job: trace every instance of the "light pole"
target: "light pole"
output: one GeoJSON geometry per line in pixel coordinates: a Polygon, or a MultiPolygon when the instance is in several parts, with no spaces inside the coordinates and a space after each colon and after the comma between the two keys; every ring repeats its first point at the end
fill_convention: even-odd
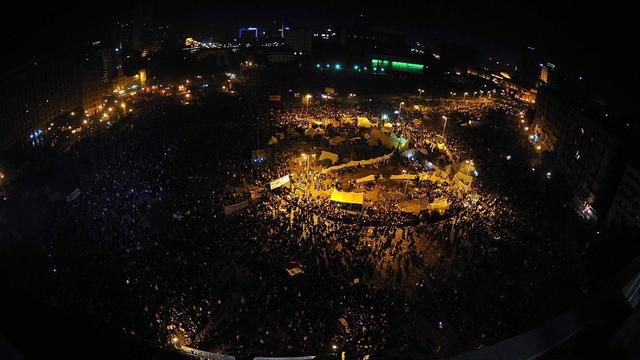
{"type": "Polygon", "coordinates": [[[306,96],[305,94],[306,104],[306,110],[308,113],[310,100],[312,97],[310,94],[307,94],[306,96]]]}
{"type": "Polygon", "coordinates": [[[306,155],[308,154],[303,153],[302,156],[306,161],[306,170],[305,174],[306,179],[305,194],[305,199],[307,198],[308,190],[310,184],[309,173],[310,159],[312,156],[315,160],[316,154],[312,154],[311,156],[306,155]]]}
{"type": "MultiPolygon", "coordinates": [[[[405,184],[403,192],[403,198],[406,198],[407,187],[408,183],[408,179],[405,179],[405,184]]],[[[402,173],[405,174],[406,174],[406,170],[402,170],[402,173]]]]}
{"type": "Polygon", "coordinates": [[[5,176],[3,172],[0,172],[0,189],[3,196],[5,195],[5,191],[3,185],[5,176]]]}
{"type": "Polygon", "coordinates": [[[467,168],[466,175],[469,176],[470,167],[473,166],[474,166],[474,164],[473,160],[465,160],[465,162],[467,166],[467,168]]]}
{"type": "Polygon", "coordinates": [[[399,120],[401,118],[401,114],[402,106],[404,103],[402,100],[399,104],[398,116],[399,120]]]}
{"type": "Polygon", "coordinates": [[[444,123],[442,132],[442,136],[445,137],[445,132],[447,121],[447,117],[443,115],[442,118],[444,121],[444,123]]]}
{"type": "Polygon", "coordinates": [[[424,89],[418,89],[419,98],[421,98],[422,94],[424,93],[424,89]]]}

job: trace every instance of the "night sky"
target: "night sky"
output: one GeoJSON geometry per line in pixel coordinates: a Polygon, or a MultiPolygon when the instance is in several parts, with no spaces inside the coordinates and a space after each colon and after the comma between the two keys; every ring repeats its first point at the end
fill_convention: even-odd
{"type": "MultiPolygon", "coordinates": [[[[480,48],[485,56],[496,56],[508,62],[517,62],[522,48],[530,44],[549,56],[549,61],[565,67],[569,67],[604,94],[610,103],[626,106],[629,95],[627,90],[637,83],[638,77],[635,64],[634,24],[636,11],[627,4],[601,3],[596,7],[587,2],[570,1],[560,4],[551,1],[505,2],[470,2],[432,1],[412,2],[396,0],[388,3],[369,1],[358,4],[330,1],[314,2],[250,1],[228,2],[209,1],[181,2],[175,1],[153,2],[156,22],[176,26],[181,33],[219,36],[235,34],[239,26],[255,25],[264,26],[283,17],[288,25],[310,27],[350,25],[362,14],[370,25],[407,32],[409,40],[419,40],[436,48],[443,41],[451,41],[480,48]]],[[[14,12],[4,12],[4,20],[0,25],[6,40],[5,45],[10,51],[4,51],[3,64],[5,70],[46,53],[74,46],[82,41],[101,39],[108,31],[110,23],[131,6],[125,1],[103,2],[100,6],[81,1],[70,1],[63,3],[38,4],[25,2],[18,3],[14,12]]]]}

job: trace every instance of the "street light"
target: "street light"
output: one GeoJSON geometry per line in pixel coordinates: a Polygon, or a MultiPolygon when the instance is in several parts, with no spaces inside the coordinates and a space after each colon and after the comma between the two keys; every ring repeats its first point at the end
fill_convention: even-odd
{"type": "Polygon", "coordinates": [[[5,192],[3,185],[5,176],[6,175],[2,172],[0,172],[0,188],[1,192],[0,193],[4,194],[5,192]]]}
{"type": "Polygon", "coordinates": [[[424,93],[424,89],[418,89],[418,92],[420,99],[423,93],[424,93]]]}
{"type": "Polygon", "coordinates": [[[305,200],[308,196],[308,190],[310,183],[309,175],[309,171],[310,159],[311,157],[315,159],[316,155],[317,154],[311,154],[313,155],[309,156],[308,155],[304,153],[302,154],[301,154],[303,159],[305,159],[307,163],[306,170],[306,181],[307,183],[305,187],[305,200]]]}
{"type": "Polygon", "coordinates": [[[474,164],[473,160],[465,160],[466,166],[467,164],[467,169],[466,173],[467,177],[469,175],[470,167],[473,166],[474,166],[474,164]]]}
{"type": "MultiPolygon", "coordinates": [[[[405,179],[405,184],[403,192],[403,198],[406,198],[406,195],[408,183],[408,179],[405,179]]],[[[408,173],[407,172],[407,171],[403,169],[402,172],[404,174],[408,173]]]]}
{"type": "Polygon", "coordinates": [[[308,113],[310,98],[311,100],[312,96],[311,94],[307,94],[305,95],[306,103],[306,110],[308,113]]]}
{"type": "Polygon", "coordinates": [[[404,103],[404,101],[401,101],[399,105],[398,113],[398,117],[400,120],[401,116],[401,112],[402,106],[404,103]]]}
{"type": "Polygon", "coordinates": [[[443,115],[442,118],[444,121],[444,123],[442,132],[442,136],[445,137],[445,132],[447,121],[447,117],[443,115]]]}

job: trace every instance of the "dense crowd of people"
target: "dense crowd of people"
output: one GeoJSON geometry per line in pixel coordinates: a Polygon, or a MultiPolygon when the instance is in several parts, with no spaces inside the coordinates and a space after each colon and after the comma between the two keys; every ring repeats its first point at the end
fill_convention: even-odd
{"type": "Polygon", "coordinates": [[[77,187],[82,194],[72,201],[57,201],[53,206],[63,208],[51,223],[50,256],[59,298],[66,306],[84,308],[89,318],[127,335],[161,346],[189,346],[224,354],[310,355],[344,351],[351,358],[423,352],[440,356],[478,347],[523,330],[534,314],[546,311],[535,303],[554,286],[549,284],[550,275],[563,270],[566,277],[579,272],[564,260],[565,249],[553,246],[559,226],[540,226],[537,220],[550,218],[536,208],[541,202],[534,191],[496,184],[524,183],[528,173],[507,166],[503,149],[493,148],[488,137],[470,137],[466,132],[485,128],[450,126],[446,134],[446,151],[433,145],[442,141],[439,117],[445,114],[454,122],[469,119],[482,123],[499,102],[451,102],[404,110],[393,128],[421,152],[417,160],[409,160],[396,150],[391,160],[366,168],[375,172],[429,172],[433,167],[462,166],[465,159],[474,159],[481,172],[468,191],[461,192],[449,183],[437,184],[412,182],[406,198],[447,197],[452,205],[444,216],[408,216],[398,211],[398,199],[405,199],[404,183],[380,185],[387,194],[386,200],[368,201],[363,211],[347,211],[305,192],[312,183],[313,189],[370,190],[352,181],[359,167],[322,175],[320,160],[309,166],[299,158],[302,151],[334,150],[345,161],[377,157],[391,150],[366,144],[366,138],[329,146],[327,139],[337,136],[364,138],[364,132],[350,127],[326,127],[324,136],[303,136],[310,119],[366,116],[372,120],[395,109],[388,103],[339,104],[328,101],[305,108],[297,104],[245,106],[235,98],[222,97],[185,108],[174,104],[113,125],[110,130],[79,142],[61,167],[70,171],[56,174],[54,183],[70,192],[77,187]],[[290,186],[270,192],[269,181],[294,173],[290,186]],[[249,205],[234,215],[224,216],[223,206],[247,200],[249,205]],[[259,165],[252,161],[251,152],[260,148],[270,153],[259,165]],[[276,144],[267,146],[267,139],[278,131],[287,135],[276,144]]]}

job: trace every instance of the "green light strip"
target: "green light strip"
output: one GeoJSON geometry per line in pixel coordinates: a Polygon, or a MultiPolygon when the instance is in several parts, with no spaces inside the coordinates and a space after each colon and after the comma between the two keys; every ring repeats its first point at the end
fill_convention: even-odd
{"type": "Polygon", "coordinates": [[[377,59],[372,59],[371,63],[373,68],[389,70],[389,66],[393,71],[405,72],[418,73],[422,73],[424,69],[424,65],[420,64],[403,62],[397,61],[392,61],[377,59]]]}

